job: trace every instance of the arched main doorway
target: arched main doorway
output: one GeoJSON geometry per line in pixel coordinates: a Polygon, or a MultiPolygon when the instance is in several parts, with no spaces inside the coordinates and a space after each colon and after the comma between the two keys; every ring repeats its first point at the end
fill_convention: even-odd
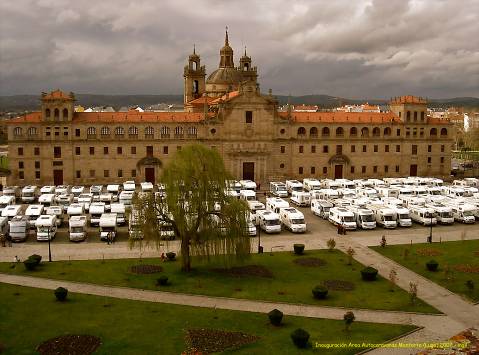
{"type": "Polygon", "coordinates": [[[162,165],[161,160],[155,157],[145,157],[138,161],[136,166],[139,173],[138,175],[142,181],[150,182],[154,184],[156,183],[159,176],[162,165]]]}
{"type": "Polygon", "coordinates": [[[330,166],[330,170],[332,173],[332,178],[337,179],[339,179],[344,178],[344,174],[346,170],[346,167],[350,165],[350,159],[346,156],[342,154],[336,154],[329,159],[328,163],[330,166]]]}

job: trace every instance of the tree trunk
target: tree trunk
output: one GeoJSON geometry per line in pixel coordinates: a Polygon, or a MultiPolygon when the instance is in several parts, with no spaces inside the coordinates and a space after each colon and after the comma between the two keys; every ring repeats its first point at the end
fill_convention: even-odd
{"type": "Polygon", "coordinates": [[[189,272],[191,269],[190,251],[190,247],[189,242],[190,242],[189,238],[185,237],[184,237],[182,238],[181,239],[181,251],[182,267],[182,271],[189,272]]]}

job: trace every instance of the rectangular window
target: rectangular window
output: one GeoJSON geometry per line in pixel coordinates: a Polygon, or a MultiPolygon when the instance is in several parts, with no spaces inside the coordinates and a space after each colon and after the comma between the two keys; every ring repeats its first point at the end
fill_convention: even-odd
{"type": "Polygon", "coordinates": [[[378,145],[374,145],[374,152],[378,152],[378,145]]]}
{"type": "Polygon", "coordinates": [[[131,154],[135,155],[136,153],[136,148],[137,147],[133,146],[131,148],[131,154]]]}
{"type": "Polygon", "coordinates": [[[303,153],[304,149],[304,147],[303,146],[299,146],[299,153],[303,153]]]}
{"type": "Polygon", "coordinates": [[[373,172],[376,173],[378,172],[378,167],[377,166],[373,166],[373,172]]]}
{"type": "Polygon", "coordinates": [[[60,158],[61,156],[61,147],[54,147],[54,158],[60,158]]]}
{"type": "Polygon", "coordinates": [[[75,135],[76,137],[80,137],[81,136],[81,132],[80,129],[75,129],[75,135]]]}
{"type": "Polygon", "coordinates": [[[117,154],[121,155],[122,153],[122,147],[117,147],[117,154]]]}
{"type": "Polygon", "coordinates": [[[35,179],[40,179],[40,171],[35,171],[35,179]]]}
{"type": "Polygon", "coordinates": [[[283,153],[285,153],[285,146],[281,146],[280,148],[280,152],[283,153]]]}
{"type": "Polygon", "coordinates": [[[163,146],[163,154],[168,154],[168,146],[163,146]]]}
{"type": "Polygon", "coordinates": [[[134,169],[132,170],[131,171],[131,176],[132,178],[136,177],[136,170],[134,169]]]}
{"type": "Polygon", "coordinates": [[[34,165],[35,167],[35,169],[40,169],[40,161],[35,161],[34,165]]]}
{"type": "Polygon", "coordinates": [[[389,145],[385,145],[385,152],[389,152],[389,145]]]}
{"type": "Polygon", "coordinates": [[[336,154],[340,155],[341,153],[342,155],[342,145],[336,145],[336,154]]]}
{"type": "Polygon", "coordinates": [[[95,148],[93,147],[89,147],[89,153],[90,155],[94,155],[95,153],[95,148]]]}
{"type": "Polygon", "coordinates": [[[299,167],[298,171],[301,176],[303,173],[303,167],[299,167]]]}
{"type": "Polygon", "coordinates": [[[92,178],[96,177],[95,176],[95,170],[90,170],[89,172],[89,176],[92,178]]]}
{"type": "Polygon", "coordinates": [[[323,153],[328,153],[328,149],[329,150],[327,145],[324,145],[323,148],[323,153]]]}
{"type": "Polygon", "coordinates": [[[397,129],[397,136],[400,136],[401,134],[401,129],[397,129]]]}
{"type": "Polygon", "coordinates": [[[428,145],[428,152],[432,152],[432,145],[428,145]]]}
{"type": "Polygon", "coordinates": [[[34,154],[35,156],[39,156],[40,154],[40,148],[38,147],[34,147],[34,154]]]}
{"type": "Polygon", "coordinates": [[[117,176],[120,178],[123,177],[123,173],[122,169],[119,169],[118,172],[117,176]]]}
{"type": "Polygon", "coordinates": [[[81,148],[79,147],[75,147],[75,155],[81,155],[81,148]]]}
{"type": "Polygon", "coordinates": [[[109,177],[109,170],[104,170],[104,176],[105,178],[109,177]]]}
{"type": "Polygon", "coordinates": [[[384,167],[384,172],[387,173],[388,173],[389,168],[386,164],[384,167]]]}
{"type": "Polygon", "coordinates": [[[153,146],[147,146],[146,149],[146,153],[147,157],[152,157],[153,155],[153,146]]]}
{"type": "Polygon", "coordinates": [[[350,167],[350,172],[353,173],[355,172],[355,167],[353,166],[350,167]]]}
{"type": "Polygon", "coordinates": [[[23,156],[23,148],[21,147],[20,146],[17,150],[17,152],[19,156],[23,156]]]}
{"type": "Polygon", "coordinates": [[[50,136],[51,134],[50,130],[49,132],[48,130],[46,133],[46,136],[50,136]]]}
{"type": "Polygon", "coordinates": [[[23,161],[19,161],[18,164],[19,169],[24,169],[24,162],[23,161]]]}
{"type": "Polygon", "coordinates": [[[323,167],[323,174],[327,174],[327,167],[323,167]]]}
{"type": "Polygon", "coordinates": [[[400,152],[400,145],[396,145],[396,152],[400,152]]]}
{"type": "Polygon", "coordinates": [[[400,169],[399,165],[396,165],[395,168],[395,172],[398,173],[399,173],[400,169]]]}
{"type": "Polygon", "coordinates": [[[313,167],[315,166],[311,167],[310,172],[311,174],[315,174],[315,167],[313,167]]]}
{"type": "Polygon", "coordinates": [[[18,176],[19,174],[19,179],[24,179],[24,172],[23,171],[19,171],[18,176]]]}
{"type": "Polygon", "coordinates": [[[251,124],[253,120],[253,112],[251,111],[246,111],[245,113],[245,117],[246,123],[251,124]]]}
{"type": "Polygon", "coordinates": [[[313,145],[311,147],[311,153],[316,153],[316,147],[317,146],[313,145]]]}
{"type": "Polygon", "coordinates": [[[55,136],[59,136],[59,132],[57,130],[55,133],[55,136]]]}
{"type": "Polygon", "coordinates": [[[443,157],[440,158],[440,163],[443,164],[444,164],[445,158],[443,157]]]}
{"type": "Polygon", "coordinates": [[[76,178],[79,179],[81,178],[81,171],[80,170],[76,170],[76,178]]]}
{"type": "Polygon", "coordinates": [[[428,164],[431,164],[432,160],[431,156],[430,158],[429,156],[427,159],[428,164]]]}
{"type": "Polygon", "coordinates": [[[64,133],[64,136],[68,136],[68,131],[64,131],[63,135],[64,133]]]}
{"type": "Polygon", "coordinates": [[[104,147],[103,149],[104,153],[104,155],[106,155],[110,152],[109,151],[108,147],[104,147]]]}
{"type": "Polygon", "coordinates": [[[366,173],[366,166],[362,166],[361,170],[363,174],[366,173]]]}
{"type": "Polygon", "coordinates": [[[443,145],[441,145],[441,152],[444,152],[445,150],[445,146],[443,145]]]}
{"type": "Polygon", "coordinates": [[[362,151],[365,152],[367,152],[367,146],[365,145],[362,146],[362,151]]]}
{"type": "Polygon", "coordinates": [[[412,145],[412,155],[417,155],[417,145],[412,145]]]}

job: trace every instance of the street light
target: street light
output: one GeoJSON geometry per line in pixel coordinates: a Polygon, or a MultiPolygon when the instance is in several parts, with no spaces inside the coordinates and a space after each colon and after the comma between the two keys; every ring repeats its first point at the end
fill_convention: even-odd
{"type": "Polygon", "coordinates": [[[433,216],[431,212],[430,225],[430,233],[428,237],[427,238],[428,243],[432,243],[432,228],[433,224],[432,222],[433,216]]]}
{"type": "Polygon", "coordinates": [[[50,228],[49,226],[47,230],[48,240],[48,248],[49,258],[49,262],[52,262],[51,249],[51,243],[50,232],[50,228]]]}

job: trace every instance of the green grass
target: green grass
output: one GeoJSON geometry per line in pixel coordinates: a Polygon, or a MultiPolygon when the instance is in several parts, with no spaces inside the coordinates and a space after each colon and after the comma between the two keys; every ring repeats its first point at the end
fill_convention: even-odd
{"type": "Polygon", "coordinates": [[[427,244],[401,245],[388,246],[385,248],[377,247],[373,247],[374,250],[438,284],[448,289],[453,292],[464,296],[472,301],[479,302],[479,273],[468,273],[454,270],[454,266],[467,264],[479,267],[479,255],[474,254],[479,252],[479,240],[467,240],[465,241],[457,241],[427,244]],[[439,251],[442,255],[428,256],[424,256],[417,253],[417,249],[431,249],[439,251]],[[433,259],[439,263],[439,270],[435,272],[428,271],[425,265],[425,263],[433,259]],[[466,287],[466,280],[473,280],[475,287],[472,292],[466,287]],[[446,264],[452,272],[446,279],[446,264]],[[409,255],[404,259],[405,250],[409,250],[409,255]]]}
{"type": "MultiPolygon", "coordinates": [[[[190,328],[206,328],[239,331],[259,336],[261,339],[256,343],[244,346],[236,351],[231,350],[226,353],[251,354],[263,354],[267,351],[277,354],[293,354],[297,352],[289,336],[294,329],[301,327],[309,332],[313,343],[361,342],[381,343],[415,329],[415,326],[364,323],[358,322],[353,324],[350,332],[343,332],[344,326],[342,321],[287,316],[283,317],[284,325],[280,327],[270,326],[266,314],[209,309],[126,300],[77,294],[69,294],[66,302],[57,302],[52,291],[4,284],[0,284],[0,298],[2,302],[0,309],[0,343],[4,348],[4,353],[17,355],[34,353],[34,349],[45,340],[64,334],[86,334],[100,337],[103,342],[95,354],[179,354],[185,349],[184,338],[184,330],[190,328]]],[[[328,352],[334,354],[354,354],[358,349],[342,349],[328,352]]],[[[314,352],[311,347],[307,352],[314,352]]]]}
{"type": "Polygon", "coordinates": [[[180,261],[172,262],[163,262],[159,259],[142,259],[143,264],[161,264],[164,269],[162,273],[146,275],[138,275],[131,272],[130,267],[141,262],[137,259],[97,260],[43,263],[36,272],[26,271],[22,264],[12,270],[9,263],[0,263],[0,272],[85,282],[97,284],[121,286],[145,289],[158,289],[175,292],[272,301],[358,308],[439,313],[436,309],[421,301],[412,306],[407,292],[393,285],[387,280],[380,278],[373,282],[362,281],[360,271],[364,266],[354,261],[351,265],[347,265],[347,256],[339,251],[316,250],[307,252],[304,256],[297,256],[290,252],[283,252],[271,254],[253,254],[246,264],[266,266],[274,274],[274,278],[248,277],[238,278],[220,274],[211,270],[212,266],[200,265],[195,259],[193,262],[194,270],[189,273],[180,272],[180,261]],[[326,280],[335,279],[353,282],[356,288],[352,291],[331,291],[326,300],[315,300],[311,292],[312,288],[326,280]],[[318,257],[326,261],[327,265],[319,267],[308,267],[297,265],[292,261],[302,257],[318,257]],[[159,288],[156,284],[156,279],[162,274],[168,275],[171,285],[159,288]]]}

